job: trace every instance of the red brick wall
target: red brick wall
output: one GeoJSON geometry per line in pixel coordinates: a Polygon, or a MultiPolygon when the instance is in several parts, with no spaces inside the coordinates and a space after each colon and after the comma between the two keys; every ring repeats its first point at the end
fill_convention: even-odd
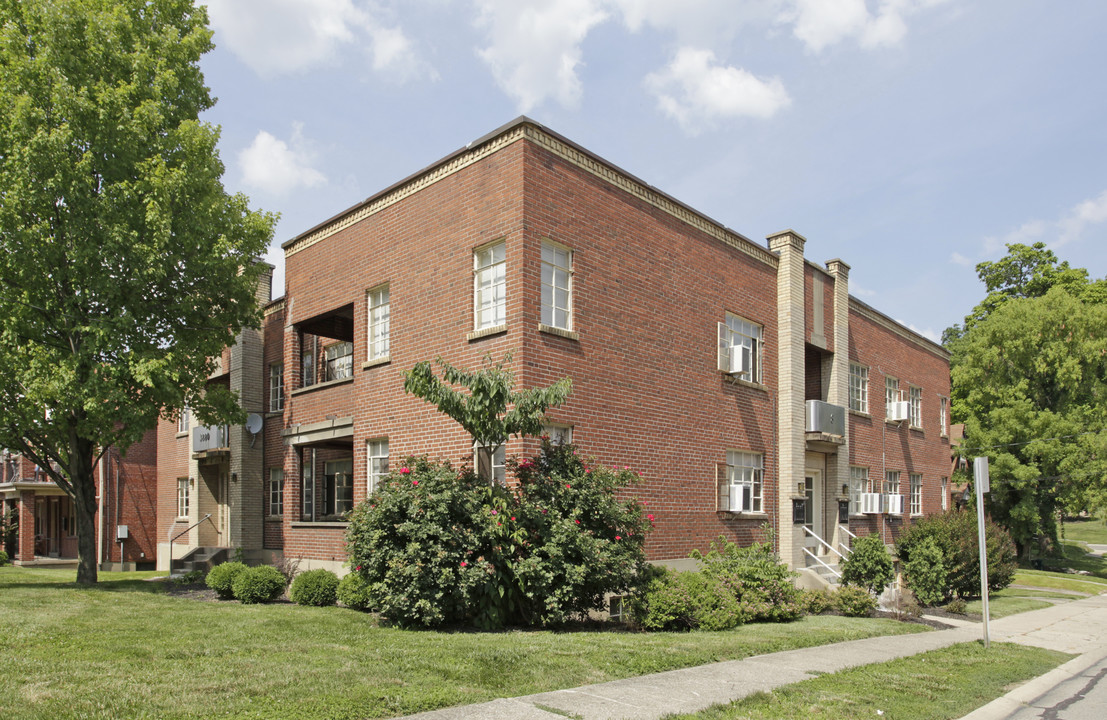
{"type": "MultiPolygon", "coordinates": [[[[187,433],[178,436],[176,419],[164,420],[159,421],[157,432],[157,454],[158,458],[157,475],[157,542],[168,542],[171,536],[184,531],[189,525],[185,522],[176,523],[177,513],[177,478],[189,477],[190,439],[187,433]]],[[[192,486],[190,500],[195,504],[197,488],[192,486]]],[[[186,541],[188,537],[183,537],[178,542],[186,541]]]]}
{"type": "Polygon", "coordinates": [[[939,396],[949,397],[950,384],[948,359],[938,350],[927,349],[925,341],[912,341],[872,320],[851,306],[850,319],[850,361],[869,366],[869,415],[850,412],[850,464],[867,467],[875,488],[883,488],[885,470],[900,470],[900,488],[905,497],[904,516],[883,515],[851,518],[851,529],[863,528],[865,532],[880,532],[889,543],[909,521],[909,473],[921,473],[922,479],[924,515],[941,511],[941,478],[949,475],[949,439],[939,433],[939,396]],[[897,377],[905,394],[909,385],[922,387],[921,429],[909,428],[907,423],[885,422],[885,376],[897,377]]]}
{"type": "MultiPolygon", "coordinates": [[[[104,515],[103,519],[105,548],[104,560],[110,562],[154,563],[156,559],[156,544],[158,540],[158,489],[157,470],[158,429],[152,429],[123,455],[114,448],[105,454],[105,487],[102,487],[104,515]],[[116,541],[116,528],[119,524],[128,526],[129,538],[122,543],[122,560],[120,556],[120,543],[116,541]]],[[[176,486],[174,481],[174,508],[176,486]]]]}

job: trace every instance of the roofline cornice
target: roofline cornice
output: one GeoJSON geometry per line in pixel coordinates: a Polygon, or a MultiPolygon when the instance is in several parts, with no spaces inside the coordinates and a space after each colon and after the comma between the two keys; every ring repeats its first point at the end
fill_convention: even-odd
{"type": "Polygon", "coordinates": [[[896,334],[939,357],[948,363],[951,358],[951,353],[941,345],[908,328],[851,295],[849,299],[849,308],[860,315],[896,334]]]}

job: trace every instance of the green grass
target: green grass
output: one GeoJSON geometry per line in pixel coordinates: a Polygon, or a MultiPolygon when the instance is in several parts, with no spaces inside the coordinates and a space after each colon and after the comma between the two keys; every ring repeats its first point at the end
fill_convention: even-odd
{"type": "Polygon", "coordinates": [[[819,677],[690,715],[671,716],[671,720],[703,720],[825,718],[834,720],[871,719],[881,717],[892,719],[907,718],[914,720],[948,720],[960,717],[1009,691],[1010,687],[1045,673],[1068,660],[1071,656],[1052,651],[1009,644],[994,644],[987,650],[974,641],[890,662],[865,666],[819,677]]]}
{"type": "Polygon", "coordinates": [[[1065,540],[1096,544],[1107,544],[1107,523],[1102,519],[1071,519],[1064,522],[1063,528],[1065,540]]]}
{"type": "Polygon", "coordinates": [[[359,718],[388,717],[442,707],[552,690],[794,648],[880,635],[918,632],[920,626],[885,620],[819,616],[788,624],[748,625],[729,632],[635,633],[604,629],[565,631],[519,631],[502,633],[407,631],[378,627],[371,616],[340,608],[310,608],[284,604],[247,606],[232,602],[209,603],[165,595],[159,583],[145,582],[140,574],[102,573],[98,588],[72,586],[73,570],[0,568],[0,716],[8,720],[27,718],[173,718],[190,717],[359,718]]]}
{"type": "MultiPolygon", "coordinates": [[[[989,595],[989,615],[992,620],[1024,612],[1050,607],[1052,603],[1032,598],[1005,595],[1005,591],[989,595]]],[[[970,614],[982,615],[983,609],[983,604],[981,600],[967,601],[966,612],[970,614]]]]}
{"type": "Polygon", "coordinates": [[[1095,576],[1078,576],[1062,573],[1024,569],[1020,569],[1015,573],[1014,584],[1031,586],[1041,588],[1068,590],[1093,594],[1107,591],[1107,579],[1099,578],[1095,576]]]}

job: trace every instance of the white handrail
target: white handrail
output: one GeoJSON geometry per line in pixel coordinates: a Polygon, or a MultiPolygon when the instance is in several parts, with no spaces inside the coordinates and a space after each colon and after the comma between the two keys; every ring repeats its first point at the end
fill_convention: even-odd
{"type": "Polygon", "coordinates": [[[843,531],[853,539],[857,539],[857,536],[850,531],[847,526],[843,524],[839,524],[839,529],[843,531]]]}
{"type": "Polygon", "coordinates": [[[842,577],[841,573],[837,572],[834,568],[827,564],[819,558],[807,548],[802,548],[803,552],[836,577],[841,578],[842,577]]]}
{"type": "Polygon", "coordinates": [[[804,531],[819,542],[824,547],[837,555],[843,559],[846,557],[843,555],[827,543],[811,529],[806,526],[803,526],[804,531]]]}

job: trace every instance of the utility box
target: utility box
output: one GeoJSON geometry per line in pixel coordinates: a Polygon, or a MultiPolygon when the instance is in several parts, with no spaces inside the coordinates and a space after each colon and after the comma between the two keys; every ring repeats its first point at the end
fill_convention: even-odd
{"type": "Polygon", "coordinates": [[[119,541],[125,540],[129,538],[129,527],[126,525],[118,525],[116,528],[116,540],[119,541]]]}

